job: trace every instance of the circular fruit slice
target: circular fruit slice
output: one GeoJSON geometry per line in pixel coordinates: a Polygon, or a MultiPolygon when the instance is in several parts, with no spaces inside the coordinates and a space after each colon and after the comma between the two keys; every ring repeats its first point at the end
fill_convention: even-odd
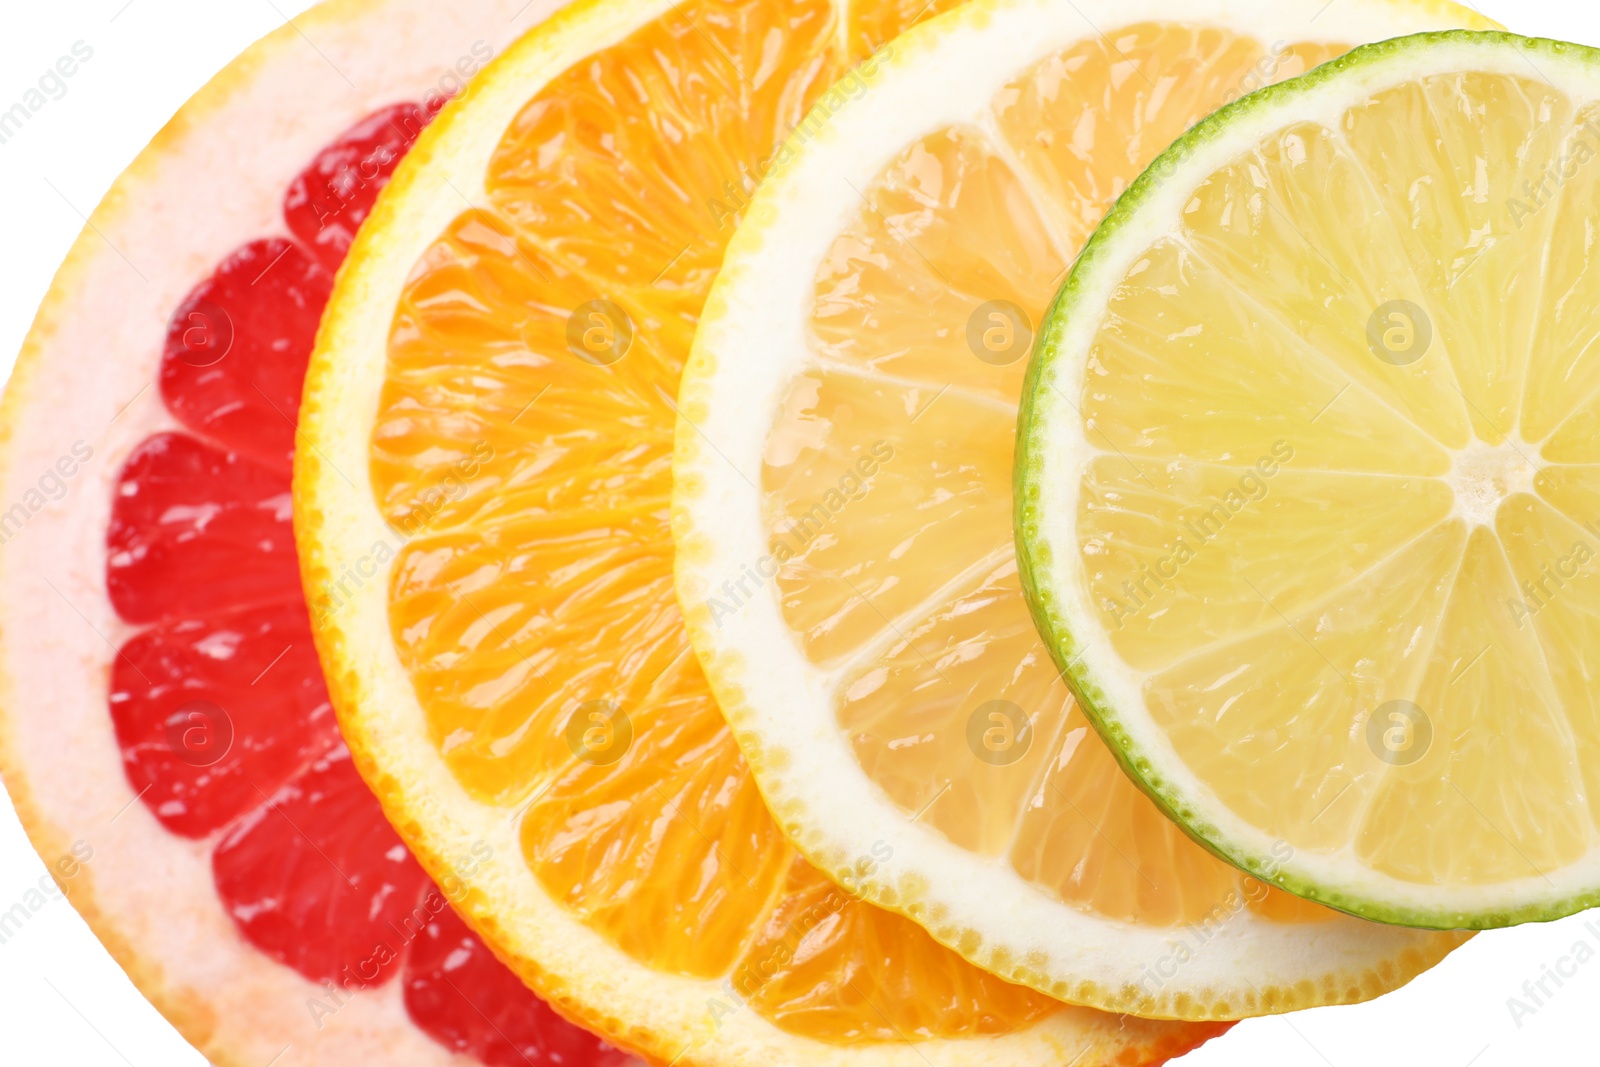
{"type": "Polygon", "coordinates": [[[1296,893],[1357,914],[1424,927],[1485,927],[1557,917],[1600,902],[1600,711],[1591,677],[1600,646],[1600,585],[1594,567],[1600,452],[1596,448],[1595,269],[1590,239],[1600,172],[1600,52],[1500,35],[1441,34],[1363,48],[1303,81],[1263,93],[1209,120],[1155,163],[1099,229],[1051,315],[1025,405],[1018,522],[1035,613],[1056,655],[1125,763],[1155,799],[1222,855],[1296,893]]]}
{"type": "MultiPolygon", "coordinates": [[[[321,7],[252,48],[196,97],[126,173],[96,213],[49,293],[5,396],[0,578],[4,609],[0,662],[6,714],[0,722],[6,787],[52,875],[145,994],[213,1062],[232,1065],[372,1063],[418,1065],[623,1064],[629,1058],[556,1016],[472,935],[448,905],[462,887],[446,873],[435,887],[389,827],[340,742],[313,648],[290,535],[290,456],[302,377],[335,268],[400,156],[452,91],[504,41],[519,3],[474,2],[450,8],[395,1],[321,7]]],[[[522,25],[547,14],[548,5],[527,9],[522,25]]],[[[15,908],[0,925],[17,933],[15,908]]]]}
{"type": "MultiPolygon", "coordinates": [[[[810,860],[841,879],[860,850],[883,840],[894,854],[863,881],[873,900],[910,916],[979,966],[1069,1000],[1153,1016],[1225,1018],[1365,999],[1405,982],[1461,940],[1369,924],[1302,903],[1206,854],[1139,793],[1089,727],[1030,622],[1013,550],[1010,498],[1014,425],[1034,325],[1100,215],[1153,156],[1202,116],[1252,86],[1297,74],[1365,40],[1474,19],[1467,11],[1417,4],[1350,3],[1317,15],[1318,3],[1186,3],[1132,17],[1118,5],[1001,0],[975,6],[909,33],[860,99],[808,121],[793,160],[762,189],[731,248],[682,383],[677,443],[678,584],[688,623],[713,688],[778,819],[810,860]]],[[[1150,381],[1181,373],[1177,362],[1142,366],[1150,381]]]]}
{"type": "MultiPolygon", "coordinates": [[[[769,167],[778,142],[836,77],[869,78],[884,57],[871,51],[929,4],[747,0],[653,1],[575,6],[508,52],[430,129],[377,206],[342,275],[309,372],[296,482],[296,521],[320,649],[351,750],[400,830],[435,871],[479,841],[492,855],[468,876],[467,915],[538,990],[608,1037],[675,1063],[981,1064],[1154,1062],[1199,1043],[1220,1028],[1129,1020],[1063,1004],[975,969],[909,921],[856,900],[797,857],[769,816],[694,658],[673,594],[669,498],[675,386],[705,295],[753,180],[769,167]]],[[[864,873],[889,858],[882,842],[856,857],[864,873]]]]}

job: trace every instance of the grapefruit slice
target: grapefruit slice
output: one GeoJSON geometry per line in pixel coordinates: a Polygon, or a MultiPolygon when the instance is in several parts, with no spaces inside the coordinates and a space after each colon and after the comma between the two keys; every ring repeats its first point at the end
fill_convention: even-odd
{"type": "MultiPolygon", "coordinates": [[[[883,40],[932,4],[651,0],[575,5],[507,52],[421,139],[358,238],[335,292],[310,369],[296,474],[296,526],[319,645],[346,738],[398,829],[435,871],[480,841],[492,854],[468,876],[467,914],[501,954],[564,1011],[629,1047],[678,1064],[820,1063],[880,1065],[1153,1062],[1197,1044],[1220,1027],[1131,1020],[1061,1003],[973,968],[911,923],[842,892],[794,853],[770,818],[695,660],[673,596],[669,507],[673,398],[701,304],[751,182],[769,165],[778,140],[838,76],[871,78],[883,40]]],[[[858,858],[864,871],[885,858],[869,849],[858,858]]]]}
{"type": "Polygon", "coordinates": [[[1558,917],[1600,902],[1600,799],[1594,758],[1600,727],[1591,675],[1600,647],[1594,553],[1597,452],[1593,245],[1600,51],[1497,34],[1428,34],[1359,50],[1301,82],[1276,88],[1207,121],[1155,163],[1095,234],[1047,324],[1021,433],[1019,531],[1039,622],[1116,751],[1153,797],[1220,853],[1254,871],[1274,840],[1293,851],[1270,875],[1282,887],[1360,915],[1425,927],[1485,927],[1558,917]],[[1194,556],[1134,600],[1116,594],[1116,575],[1161,561],[1178,535],[1194,546],[1194,556]],[[1148,360],[1172,369],[1155,382],[1148,360]]]}
{"type": "MultiPolygon", "coordinates": [[[[290,534],[290,460],[300,385],[324,301],[351,236],[411,141],[468,73],[504,44],[522,0],[441,5],[388,0],[325,5],[252,47],[198,94],[119,180],[79,239],[44,303],[4,398],[0,578],[0,767],[30,838],[71,900],[142,991],[212,1063],[256,1067],[271,1063],[448,1065],[623,1064],[631,1059],[557,1016],[487,951],[449,906],[461,887],[446,874],[434,885],[391,830],[340,741],[314,652],[290,534]]],[[[549,13],[537,3],[522,13],[522,26],[549,13]]]]}
{"type": "Polygon", "coordinates": [[[816,865],[845,878],[853,855],[881,839],[894,855],[862,881],[873,900],[910,916],[982,967],[1067,999],[1147,1015],[1219,1019],[1367,999],[1407,981],[1463,939],[1380,926],[1306,904],[1206,853],[1138,791],[1093,732],[1030,622],[1016,566],[1010,503],[1015,416],[1034,325],[1100,216],[1167,142],[1251,84],[1292,76],[1365,40],[1477,20],[1465,10],[1406,3],[1342,3],[1316,16],[1321,2],[1181,3],[1159,20],[1130,19],[1120,3],[987,0],[906,34],[880,76],[764,186],[727,255],[680,389],[675,502],[680,598],[709,680],[780,823],[816,865]]]}

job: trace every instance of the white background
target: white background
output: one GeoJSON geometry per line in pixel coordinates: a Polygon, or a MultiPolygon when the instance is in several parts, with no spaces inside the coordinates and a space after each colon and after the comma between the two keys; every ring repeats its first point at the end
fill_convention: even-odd
{"type": "MultiPolygon", "coordinates": [[[[89,0],[21,3],[9,0],[0,22],[0,111],[14,103],[79,40],[94,48],[93,58],[68,81],[65,95],[48,103],[15,137],[0,146],[0,199],[6,224],[0,261],[0,374],[7,374],[39,302],[76,233],[114,178],[187,97],[244,47],[310,5],[306,0],[89,0]]],[[[1600,914],[1599,910],[1556,923],[1483,934],[1406,988],[1368,1004],[1250,1021],[1182,1061],[1184,1067],[1511,1067],[1540,1063],[1595,1063],[1595,1005],[1600,1003],[1600,914]],[[1568,959],[1581,941],[1591,958],[1560,986],[1546,977],[1543,1005],[1515,1020],[1507,1004],[1513,995],[1532,1005],[1522,987],[1557,967],[1574,970],[1568,959]]],[[[68,904],[55,900],[0,948],[0,1063],[11,1065],[67,1064],[100,1067],[197,1067],[204,1062],[141,997],[68,904]]],[[[1477,0],[1481,12],[1520,32],[1600,45],[1600,6],[1589,0],[1477,0]]],[[[0,902],[16,901],[45,874],[6,801],[0,804],[0,902]]]]}

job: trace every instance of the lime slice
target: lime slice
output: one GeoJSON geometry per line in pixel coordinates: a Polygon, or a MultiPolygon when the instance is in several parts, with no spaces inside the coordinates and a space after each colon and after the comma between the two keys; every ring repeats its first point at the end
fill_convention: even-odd
{"type": "Polygon", "coordinates": [[[1307,898],[1369,918],[1431,928],[1482,928],[1566,914],[1600,901],[1600,699],[1592,678],[1600,659],[1600,262],[1594,255],[1600,148],[1600,52],[1497,33],[1445,32],[1365,46],[1302,78],[1249,96],[1196,127],[1137,180],[1090,241],[1047,319],[1024,396],[1018,463],[1018,537],[1031,606],[1052,653],[1125,767],[1188,832],[1256,876],[1307,898]]]}

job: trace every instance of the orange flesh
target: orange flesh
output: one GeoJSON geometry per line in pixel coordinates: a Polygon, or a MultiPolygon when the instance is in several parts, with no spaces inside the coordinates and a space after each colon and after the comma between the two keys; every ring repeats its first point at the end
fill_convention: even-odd
{"type": "Polygon", "coordinates": [[[1074,703],[1028,617],[1014,562],[1010,485],[1016,407],[1026,363],[1027,337],[1014,344],[1015,323],[985,314],[989,302],[1010,301],[1036,324],[1075,254],[1113,200],[1172,139],[1235,94],[1296,74],[1345,50],[1302,43],[1273,51],[1254,39],[1222,31],[1144,23],[1075,46],[1027,70],[997,96],[980,122],[927,135],[901,153],[865,192],[867,202],[837,239],[816,280],[811,365],[792,381],[763,458],[762,488],[785,617],[808,657],[835,680],[838,719],[863,769],[894,803],[963,848],[1003,861],[1044,894],[1110,919],[1169,926],[1205,921],[1243,906],[1271,922],[1317,922],[1333,914],[1244,877],[1191,842],[1125,777],[1074,703]],[[1019,742],[1020,716],[1026,716],[1031,740],[1019,742]]]}
{"type": "MultiPolygon", "coordinates": [[[[653,969],[703,978],[727,978],[750,1008],[790,1032],[842,1044],[1008,1033],[1059,1009],[1057,1002],[974,969],[911,923],[844,895],[794,853],[768,814],[693,656],[673,591],[669,499],[677,382],[703,301],[744,196],[743,173],[758,171],[814,98],[873,44],[952,4],[860,4],[845,28],[830,3],[704,0],[684,5],[557,77],[528,104],[507,132],[487,173],[488,207],[462,214],[416,267],[395,317],[370,469],[384,516],[411,538],[396,560],[389,598],[392,636],[447,765],[473,797],[511,809],[528,804],[520,829],[525,858],[539,881],[578,918],[653,969]],[[632,345],[616,363],[576,358],[568,343],[568,315],[597,298],[622,307],[632,328],[632,345]],[[589,760],[569,740],[594,722],[614,747],[589,760]]],[[[592,326],[602,347],[610,323],[582,318],[578,336],[592,326]]]]}

